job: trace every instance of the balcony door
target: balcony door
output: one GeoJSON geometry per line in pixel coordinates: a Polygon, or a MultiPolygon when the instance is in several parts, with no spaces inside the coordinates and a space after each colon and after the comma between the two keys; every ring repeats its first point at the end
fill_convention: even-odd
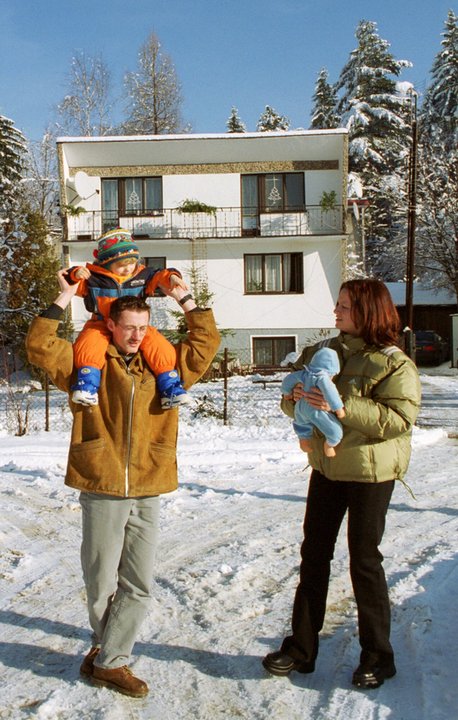
{"type": "Polygon", "coordinates": [[[241,175],[241,197],[242,219],[242,235],[255,235],[259,234],[260,220],[259,185],[258,175],[241,175]]]}
{"type": "Polygon", "coordinates": [[[260,215],[278,213],[282,214],[289,213],[299,213],[305,211],[305,188],[303,171],[294,173],[278,173],[242,175],[241,179],[242,235],[260,235],[260,215]]]}
{"type": "Polygon", "coordinates": [[[103,179],[101,184],[102,192],[102,233],[108,232],[111,229],[119,227],[119,216],[118,212],[119,204],[118,199],[119,195],[117,179],[103,179]]]}

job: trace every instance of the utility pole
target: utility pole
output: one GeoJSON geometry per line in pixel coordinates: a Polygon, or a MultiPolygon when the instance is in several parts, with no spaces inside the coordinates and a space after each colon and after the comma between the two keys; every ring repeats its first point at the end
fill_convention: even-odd
{"type": "Polygon", "coordinates": [[[413,324],[413,289],[415,258],[415,237],[416,215],[416,190],[417,168],[417,94],[412,90],[412,140],[409,158],[408,197],[407,253],[406,272],[406,298],[405,302],[407,327],[405,333],[405,337],[406,345],[405,350],[407,355],[415,360],[415,354],[413,324]]]}

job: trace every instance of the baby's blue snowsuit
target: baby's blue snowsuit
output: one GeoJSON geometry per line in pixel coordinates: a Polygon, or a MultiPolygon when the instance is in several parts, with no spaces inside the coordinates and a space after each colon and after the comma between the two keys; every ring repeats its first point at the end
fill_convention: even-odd
{"type": "MultiPolygon", "coordinates": [[[[300,371],[294,372],[285,377],[282,383],[282,393],[286,395],[290,394],[297,383],[302,383],[305,391],[309,391],[313,387],[319,388],[333,411],[343,408],[343,403],[331,378],[340,372],[340,366],[337,353],[332,349],[324,347],[318,350],[313,356],[310,364],[300,371]]],[[[312,437],[314,425],[318,428],[324,435],[329,446],[334,447],[340,443],[343,434],[342,425],[336,416],[329,412],[315,409],[304,399],[296,401],[293,427],[298,437],[308,439],[312,437]]]]}

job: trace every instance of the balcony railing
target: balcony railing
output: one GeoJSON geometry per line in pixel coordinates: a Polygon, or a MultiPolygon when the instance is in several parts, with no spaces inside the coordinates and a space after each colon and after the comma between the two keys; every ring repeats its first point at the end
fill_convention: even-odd
{"type": "Polygon", "coordinates": [[[338,206],[333,210],[323,211],[320,206],[307,206],[303,212],[267,213],[232,207],[217,208],[215,214],[179,212],[176,208],[133,215],[121,215],[114,211],[98,211],[84,212],[77,215],[67,215],[68,241],[95,239],[108,230],[118,227],[122,227],[131,231],[137,238],[163,239],[196,238],[240,238],[246,236],[275,237],[282,236],[304,236],[340,234],[344,232],[342,207],[338,206]]]}

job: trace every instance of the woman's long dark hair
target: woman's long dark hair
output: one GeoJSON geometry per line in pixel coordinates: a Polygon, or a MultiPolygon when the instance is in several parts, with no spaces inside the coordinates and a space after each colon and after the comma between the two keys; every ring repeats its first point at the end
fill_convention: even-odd
{"type": "Polygon", "coordinates": [[[375,279],[356,279],[344,282],[340,289],[347,290],[351,303],[351,317],[361,336],[366,343],[381,347],[391,345],[398,345],[401,326],[399,315],[386,286],[383,282],[375,279]]]}

